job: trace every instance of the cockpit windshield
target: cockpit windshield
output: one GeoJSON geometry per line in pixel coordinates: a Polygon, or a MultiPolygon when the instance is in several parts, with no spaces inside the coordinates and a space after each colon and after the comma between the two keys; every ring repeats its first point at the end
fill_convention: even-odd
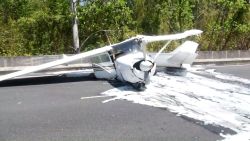
{"type": "Polygon", "coordinates": [[[140,47],[140,45],[138,39],[134,38],[133,39],[127,40],[118,44],[114,45],[113,46],[113,53],[117,55],[118,54],[126,53],[131,52],[132,52],[136,51],[141,50],[140,47]]]}

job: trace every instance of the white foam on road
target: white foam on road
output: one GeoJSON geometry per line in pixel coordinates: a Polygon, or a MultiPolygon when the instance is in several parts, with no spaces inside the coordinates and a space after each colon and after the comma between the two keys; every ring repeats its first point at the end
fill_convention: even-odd
{"type": "Polygon", "coordinates": [[[148,85],[146,90],[142,92],[135,91],[131,86],[125,86],[108,90],[102,94],[115,97],[113,98],[102,102],[107,102],[118,99],[127,100],[132,102],[150,106],[167,108],[169,111],[195,119],[202,121],[206,124],[219,125],[233,130],[238,133],[235,135],[224,135],[222,130],[221,136],[225,137],[225,141],[250,141],[250,86],[247,79],[242,79],[234,76],[217,73],[210,71],[193,71],[193,73],[187,73],[187,76],[182,77],[178,76],[170,76],[163,73],[159,73],[153,77],[151,83],[148,85]]]}

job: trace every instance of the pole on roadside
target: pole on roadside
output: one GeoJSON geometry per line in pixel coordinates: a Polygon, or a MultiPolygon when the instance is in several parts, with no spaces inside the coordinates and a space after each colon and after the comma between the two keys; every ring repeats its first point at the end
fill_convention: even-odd
{"type": "Polygon", "coordinates": [[[79,42],[78,28],[78,24],[77,9],[77,0],[71,0],[71,7],[72,13],[74,16],[72,21],[72,25],[73,39],[73,45],[75,52],[76,53],[80,53],[79,42]]]}

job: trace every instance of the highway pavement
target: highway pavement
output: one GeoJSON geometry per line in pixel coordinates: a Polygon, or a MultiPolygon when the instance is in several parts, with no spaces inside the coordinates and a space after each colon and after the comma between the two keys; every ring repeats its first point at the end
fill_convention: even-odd
{"type": "MultiPolygon", "coordinates": [[[[115,81],[98,80],[91,78],[72,78],[50,77],[40,78],[22,80],[8,81],[0,84],[0,141],[90,141],[150,141],[154,140],[161,141],[215,141],[223,138],[219,135],[220,127],[204,126],[197,121],[183,117],[179,117],[165,109],[136,104],[126,101],[118,100],[105,103],[101,103],[105,100],[110,99],[110,97],[98,97],[103,92],[110,89],[125,84],[115,81]]],[[[237,67],[233,66],[209,66],[209,68],[217,68],[219,71],[233,74],[250,79],[250,73],[246,70],[250,69],[250,65],[237,67]]]]}
{"type": "Polygon", "coordinates": [[[226,65],[218,66],[214,65],[210,66],[212,65],[205,67],[207,68],[211,68],[216,69],[216,71],[225,73],[232,74],[236,76],[248,79],[250,79],[250,64],[242,64],[240,65],[226,65]]]}

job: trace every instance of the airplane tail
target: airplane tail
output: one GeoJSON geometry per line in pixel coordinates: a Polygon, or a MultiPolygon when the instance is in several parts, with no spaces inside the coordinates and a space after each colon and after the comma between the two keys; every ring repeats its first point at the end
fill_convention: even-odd
{"type": "Polygon", "coordinates": [[[196,49],[197,51],[198,43],[191,41],[187,41],[178,47],[173,51],[169,53],[164,53],[160,54],[158,58],[156,60],[156,64],[159,66],[165,67],[182,68],[183,65],[188,64],[186,65],[191,65],[194,61],[197,56],[196,49]]]}

